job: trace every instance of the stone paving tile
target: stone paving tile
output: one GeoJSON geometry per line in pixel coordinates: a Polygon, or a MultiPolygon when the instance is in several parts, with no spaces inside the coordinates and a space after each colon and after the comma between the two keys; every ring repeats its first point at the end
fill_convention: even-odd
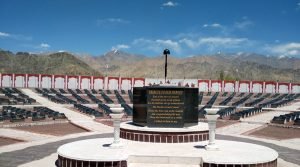
{"type": "Polygon", "coordinates": [[[56,152],[58,147],[64,144],[75,141],[80,140],[95,138],[111,137],[114,135],[110,133],[106,134],[104,134],[88,136],[80,137],[78,138],[68,139],[60,141],[49,143],[42,145],[29,147],[22,150],[15,151],[3,153],[0,154],[0,166],[3,167],[16,167],[19,165],[33,161],[41,159],[44,157],[48,156],[56,152]]]}

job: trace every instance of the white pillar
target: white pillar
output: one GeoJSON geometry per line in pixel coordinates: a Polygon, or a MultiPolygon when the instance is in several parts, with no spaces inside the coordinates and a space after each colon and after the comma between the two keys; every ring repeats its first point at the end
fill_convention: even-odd
{"type": "Polygon", "coordinates": [[[113,120],[114,132],[114,140],[112,144],[109,146],[112,148],[121,148],[123,146],[121,142],[120,141],[120,125],[121,119],[124,114],[123,113],[124,108],[120,107],[118,108],[111,108],[111,109],[113,113],[110,114],[110,116],[111,116],[113,120]]]}
{"type": "Polygon", "coordinates": [[[215,140],[216,123],[217,119],[220,116],[216,113],[220,110],[216,108],[208,108],[206,109],[205,109],[207,113],[206,117],[208,121],[209,131],[209,142],[207,146],[206,145],[206,150],[212,151],[215,150],[219,150],[218,146],[216,145],[215,140]]]}

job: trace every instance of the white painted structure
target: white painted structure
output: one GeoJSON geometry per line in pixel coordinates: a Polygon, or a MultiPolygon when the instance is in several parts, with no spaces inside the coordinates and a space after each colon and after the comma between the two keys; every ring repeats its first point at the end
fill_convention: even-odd
{"type": "MultiPolygon", "coordinates": [[[[96,89],[125,90],[130,90],[134,87],[138,87],[147,86],[155,84],[160,84],[165,82],[163,78],[133,78],[113,77],[91,76],[78,76],[58,75],[36,74],[0,74],[0,87],[9,87],[42,88],[81,89],[96,89]]],[[[206,91],[219,92],[242,92],[265,93],[300,93],[300,83],[292,83],[269,81],[228,81],[214,80],[192,79],[168,79],[169,83],[173,85],[193,87],[198,87],[199,91],[208,92],[206,91]]]]}

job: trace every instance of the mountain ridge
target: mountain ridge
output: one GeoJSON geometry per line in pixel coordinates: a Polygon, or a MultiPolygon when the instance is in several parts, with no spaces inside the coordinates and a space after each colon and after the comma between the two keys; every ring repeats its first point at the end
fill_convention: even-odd
{"type": "MultiPolygon", "coordinates": [[[[32,54],[25,52],[19,52],[15,54],[9,51],[0,50],[0,73],[35,73],[52,74],[75,75],[98,75],[111,76],[134,77],[164,78],[164,56],[160,56],[148,57],[144,55],[132,54],[117,50],[113,50],[99,56],[93,56],[86,54],[77,54],[65,52],[56,52],[44,54],[32,54]]],[[[168,77],[173,79],[178,78],[193,78],[233,80],[258,80],[263,81],[272,80],[270,81],[296,82],[300,82],[300,58],[282,57],[273,57],[252,53],[234,53],[230,54],[197,55],[188,57],[179,57],[168,56],[168,77]]]]}

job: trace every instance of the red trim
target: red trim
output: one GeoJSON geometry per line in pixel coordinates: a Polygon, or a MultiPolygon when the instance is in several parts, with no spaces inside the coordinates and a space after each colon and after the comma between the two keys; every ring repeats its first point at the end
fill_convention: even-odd
{"type": "Polygon", "coordinates": [[[289,86],[290,83],[286,83],[285,81],[285,83],[281,82],[282,83],[278,83],[278,86],[284,85],[289,86]]]}
{"type": "Polygon", "coordinates": [[[198,80],[198,86],[199,84],[199,83],[204,82],[204,83],[208,83],[208,85],[210,80],[198,80]]]}
{"type": "Polygon", "coordinates": [[[236,81],[224,81],[224,83],[231,83],[235,84],[236,81]]]}
{"type": "Polygon", "coordinates": [[[300,86],[300,83],[293,83],[290,85],[295,86],[300,86]]]}
{"type": "Polygon", "coordinates": [[[265,85],[270,85],[268,84],[275,85],[276,87],[276,82],[274,81],[267,81],[266,80],[265,85]]]}
{"type": "Polygon", "coordinates": [[[60,77],[65,78],[67,76],[65,75],[54,75],[54,78],[59,78],[60,77]]]}

